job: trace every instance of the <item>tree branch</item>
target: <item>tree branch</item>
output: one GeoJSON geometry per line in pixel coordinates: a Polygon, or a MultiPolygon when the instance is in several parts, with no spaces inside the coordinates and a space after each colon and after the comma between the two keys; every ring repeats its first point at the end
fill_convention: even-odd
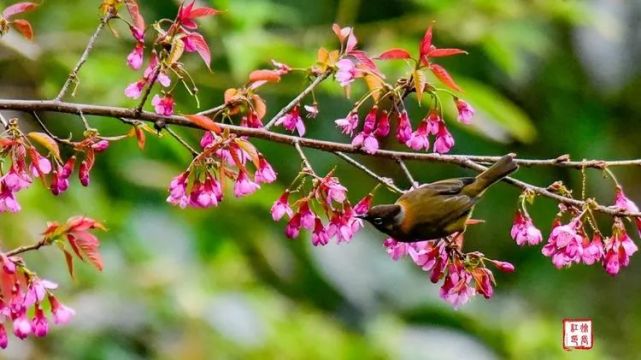
{"type": "Polygon", "coordinates": [[[398,158],[395,158],[395,160],[399,165],[403,171],[410,183],[410,188],[414,188],[418,186],[418,184],[414,179],[411,173],[402,159],[398,158]]]}
{"type": "Polygon", "coordinates": [[[58,101],[62,99],[66,94],[71,84],[77,82],[78,76],[80,69],[87,60],[90,52],[91,52],[98,37],[101,32],[110,19],[114,16],[110,11],[102,17],[100,22],[92,36],[90,38],[80,58],[66,80],[57,96],[54,99],[54,101],[58,101]]]}
{"type": "MultiPolygon", "coordinates": [[[[298,148],[307,147],[329,152],[355,153],[379,158],[428,161],[452,164],[482,172],[486,167],[478,163],[492,163],[501,157],[491,156],[453,155],[430,153],[420,153],[386,150],[378,150],[372,154],[365,153],[362,149],[347,144],[314,139],[303,138],[274,132],[259,128],[250,128],[227,124],[217,123],[220,127],[240,136],[246,136],[291,145],[298,148]]],[[[135,109],[54,101],[24,100],[16,100],[0,99],[0,109],[30,112],[39,111],[46,111],[62,113],[91,115],[115,118],[125,118],[146,121],[155,123],[159,122],[193,128],[199,127],[184,117],[179,115],[163,116],[150,112],[144,111],[137,113],[135,109]]],[[[514,159],[518,164],[526,166],[539,166],[578,167],[589,167],[601,169],[610,166],[616,166],[641,165],[641,159],[633,160],[619,160],[615,161],[591,160],[578,162],[562,161],[555,159],[544,160],[522,159],[514,159]]],[[[522,189],[530,189],[538,194],[558,201],[565,204],[583,207],[585,202],[556,194],[545,189],[511,178],[505,178],[506,182],[522,189]]],[[[617,208],[595,205],[594,210],[614,216],[630,216],[641,217],[641,213],[628,213],[617,208]]]]}
{"type": "Polygon", "coordinates": [[[336,150],[335,154],[349,163],[355,167],[361,170],[378,181],[382,184],[386,186],[391,190],[395,192],[401,194],[405,192],[399,188],[394,184],[393,180],[388,178],[384,178],[378,175],[368,168],[362,164],[348,156],[342,152],[336,150]]]}
{"type": "Polygon", "coordinates": [[[36,250],[48,244],[43,241],[42,240],[34,244],[25,246],[21,246],[5,253],[6,256],[13,256],[26,252],[36,250]]]}

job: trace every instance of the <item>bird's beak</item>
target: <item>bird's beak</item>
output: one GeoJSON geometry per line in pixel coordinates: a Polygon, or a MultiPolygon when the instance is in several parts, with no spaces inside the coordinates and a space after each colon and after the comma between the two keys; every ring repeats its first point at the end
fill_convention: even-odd
{"type": "Polygon", "coordinates": [[[367,215],[365,214],[361,215],[357,215],[354,217],[361,219],[366,219],[367,217],[367,215]]]}

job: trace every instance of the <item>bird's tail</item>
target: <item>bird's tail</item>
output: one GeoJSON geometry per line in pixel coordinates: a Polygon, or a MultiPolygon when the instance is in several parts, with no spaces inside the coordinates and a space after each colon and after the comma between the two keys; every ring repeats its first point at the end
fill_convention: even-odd
{"type": "Polygon", "coordinates": [[[467,194],[472,197],[479,196],[490,186],[517,170],[518,166],[514,161],[515,154],[510,153],[502,157],[495,163],[476,177],[475,181],[465,188],[467,194]]]}

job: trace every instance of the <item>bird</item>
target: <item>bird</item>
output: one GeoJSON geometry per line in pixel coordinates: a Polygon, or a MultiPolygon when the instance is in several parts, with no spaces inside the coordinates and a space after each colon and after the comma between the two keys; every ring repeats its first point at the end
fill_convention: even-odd
{"type": "Polygon", "coordinates": [[[518,166],[514,160],[515,154],[508,154],[503,156],[491,166],[475,177],[465,177],[442,180],[422,185],[401,195],[394,204],[375,205],[358,217],[369,222],[378,230],[388,235],[397,241],[410,243],[426,240],[445,238],[453,234],[461,235],[465,230],[474,207],[489,187],[517,170],[518,166]]]}

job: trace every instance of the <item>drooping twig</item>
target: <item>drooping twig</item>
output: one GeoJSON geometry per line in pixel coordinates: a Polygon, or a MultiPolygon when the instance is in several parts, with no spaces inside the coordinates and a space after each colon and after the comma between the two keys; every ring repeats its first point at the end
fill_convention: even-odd
{"type": "Polygon", "coordinates": [[[92,50],[97,39],[99,35],[108,22],[114,16],[110,11],[102,17],[100,22],[93,34],[90,38],[80,58],[66,80],[57,96],[53,99],[56,101],[59,101],[65,96],[68,91],[71,84],[73,83],[77,83],[78,79],[78,74],[80,69],[87,60],[89,55],[92,50]]]}
{"type": "Polygon", "coordinates": [[[414,188],[418,186],[418,184],[414,179],[411,173],[402,159],[399,158],[395,158],[395,160],[399,165],[403,171],[408,180],[409,180],[411,188],[414,188]]]}
{"type": "Polygon", "coordinates": [[[35,111],[31,113],[46,134],[56,141],[60,143],[63,143],[69,145],[73,145],[73,144],[70,140],[66,139],[61,139],[63,138],[58,137],[49,130],[44,123],[37,113],[35,111]]]}
{"type": "Polygon", "coordinates": [[[207,116],[213,114],[215,114],[223,110],[227,107],[227,104],[221,104],[221,105],[202,111],[196,114],[198,115],[202,115],[207,116]]]}
{"type": "Polygon", "coordinates": [[[199,152],[194,149],[190,144],[174,131],[174,130],[167,126],[164,126],[164,130],[166,131],[175,139],[182,145],[189,150],[194,157],[198,156],[199,152]]]}
{"type": "Polygon", "coordinates": [[[161,66],[159,64],[154,71],[154,72],[150,78],[148,83],[142,95],[141,101],[140,102],[138,106],[136,107],[135,112],[138,113],[142,112],[142,110],[144,106],[157,79],[160,74],[161,70],[161,66]]]}
{"type": "Polygon", "coordinates": [[[388,178],[381,177],[365,166],[357,161],[353,159],[344,153],[336,150],[335,154],[339,157],[343,159],[355,167],[361,170],[378,181],[385,186],[386,186],[391,190],[397,193],[402,194],[404,191],[397,187],[394,183],[392,179],[388,178]]]}
{"type": "MultiPolygon", "coordinates": [[[[313,148],[328,152],[356,153],[379,158],[410,160],[431,161],[452,164],[480,171],[487,168],[479,163],[498,161],[498,157],[465,155],[453,155],[429,153],[420,153],[385,150],[378,150],[372,154],[367,154],[361,149],[348,144],[314,139],[303,138],[274,132],[259,128],[251,128],[218,123],[220,127],[238,135],[252,137],[295,146],[313,148]]],[[[115,118],[125,118],[153,122],[162,122],[186,127],[199,128],[194,123],[182,116],[162,116],[154,113],[142,111],[138,114],[134,109],[54,101],[22,100],[16,100],[0,99],[0,109],[23,111],[27,112],[40,111],[50,111],[62,113],[77,114],[82,111],[86,115],[92,115],[115,118]]],[[[508,177],[505,181],[522,189],[531,189],[540,195],[548,197],[569,205],[583,207],[585,202],[556,194],[542,188],[508,177]]],[[[574,163],[569,165],[564,162],[553,163],[556,160],[543,160],[515,159],[516,163],[528,166],[546,166],[575,167],[574,163]]],[[[607,161],[596,160],[586,161],[585,167],[591,167],[601,169],[604,166],[590,166],[597,163],[607,166],[641,165],[641,159],[637,160],[607,161]]],[[[641,213],[628,213],[617,208],[595,205],[594,210],[606,214],[617,216],[632,216],[641,217],[641,213]]]]}
{"type": "Polygon", "coordinates": [[[315,174],[315,173],[311,165],[311,164],[304,153],[301,147],[299,142],[295,142],[294,145],[301,159],[306,170],[313,174],[315,174]]]}
{"type": "Polygon", "coordinates": [[[295,106],[300,103],[301,100],[310,93],[323,81],[332,73],[330,71],[326,71],[326,72],[318,76],[298,95],[287,105],[280,110],[264,127],[267,130],[273,126],[278,119],[279,119],[289,111],[295,106]]]}

